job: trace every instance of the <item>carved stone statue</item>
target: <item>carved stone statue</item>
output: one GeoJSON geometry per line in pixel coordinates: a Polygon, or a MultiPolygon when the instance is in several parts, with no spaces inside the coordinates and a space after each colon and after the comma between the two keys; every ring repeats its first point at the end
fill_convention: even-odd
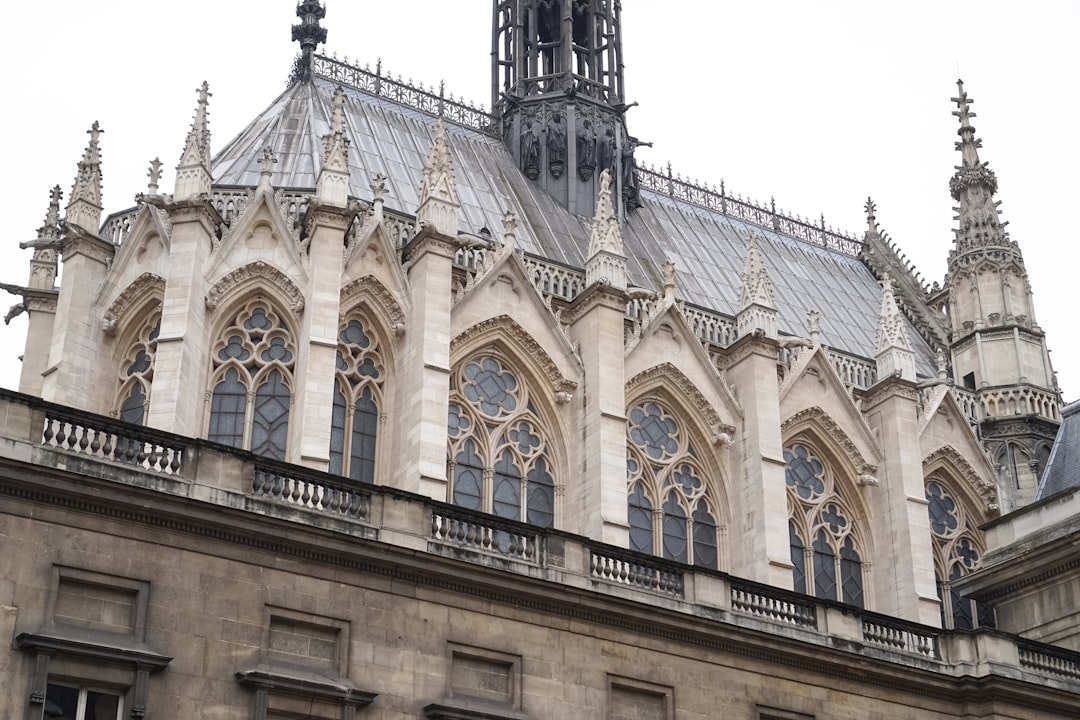
{"type": "Polygon", "coordinates": [[[599,171],[608,170],[614,173],[615,167],[615,140],[613,128],[607,127],[604,132],[604,136],[597,141],[596,152],[596,165],[599,171]]]}
{"type": "Polygon", "coordinates": [[[596,137],[590,119],[584,119],[576,136],[577,168],[578,174],[581,179],[587,181],[592,178],[595,168],[596,137]]]}
{"type": "Polygon", "coordinates": [[[540,173],[540,141],[534,125],[532,117],[526,117],[520,139],[521,143],[521,167],[525,175],[532,180],[536,180],[540,173]]]}
{"type": "Polygon", "coordinates": [[[566,150],[566,134],[561,115],[557,113],[552,116],[547,129],[547,139],[548,167],[551,174],[554,178],[560,178],[565,168],[566,150]]]}

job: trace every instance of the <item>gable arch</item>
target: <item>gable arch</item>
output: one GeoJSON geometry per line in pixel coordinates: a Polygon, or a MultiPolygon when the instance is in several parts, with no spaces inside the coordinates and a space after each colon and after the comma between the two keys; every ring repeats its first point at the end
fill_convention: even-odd
{"type": "Polygon", "coordinates": [[[785,447],[799,434],[809,433],[817,438],[817,443],[830,452],[852,477],[855,482],[874,481],[878,467],[865,458],[856,444],[844,430],[825,410],[818,406],[814,406],[795,413],[781,422],[781,434],[785,447]]]}
{"type": "Polygon", "coordinates": [[[484,320],[469,327],[452,340],[450,346],[451,364],[489,345],[500,348],[507,356],[517,358],[521,369],[527,373],[538,389],[542,387],[550,389],[549,394],[555,396],[573,392],[577,386],[576,382],[564,376],[557,363],[538,341],[520,325],[509,316],[504,314],[484,320]]]}
{"type": "Polygon", "coordinates": [[[373,276],[367,275],[351,282],[341,289],[339,305],[340,309],[339,320],[343,322],[349,316],[359,313],[375,319],[381,338],[388,349],[392,344],[390,340],[403,334],[406,328],[406,318],[404,310],[384,284],[373,276]]]}
{"type": "Polygon", "coordinates": [[[162,306],[166,283],[164,278],[153,273],[147,272],[139,276],[116,297],[104,313],[102,321],[102,330],[108,337],[117,336],[129,323],[131,318],[141,316],[149,306],[162,306]]]}
{"type": "Polygon", "coordinates": [[[283,272],[263,261],[255,261],[231,271],[215,282],[205,297],[205,304],[208,310],[215,311],[225,302],[229,302],[230,307],[236,304],[232,298],[260,294],[265,294],[275,299],[277,304],[295,314],[303,312],[305,305],[304,295],[300,288],[283,272]]]}
{"type": "Polygon", "coordinates": [[[924,484],[934,475],[947,478],[953,491],[960,494],[977,518],[979,524],[987,521],[992,511],[998,508],[998,490],[993,480],[982,476],[953,445],[944,445],[929,453],[922,461],[924,484]]]}

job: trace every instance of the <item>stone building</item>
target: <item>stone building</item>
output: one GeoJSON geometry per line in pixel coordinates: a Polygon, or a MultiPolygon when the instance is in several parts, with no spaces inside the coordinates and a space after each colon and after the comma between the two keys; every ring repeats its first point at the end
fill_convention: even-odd
{"type": "MultiPolygon", "coordinates": [[[[962,82],[955,99],[961,161],[950,185],[959,220],[945,281],[926,287],[877,225],[872,202],[862,238],[851,237],[637,165],[625,113],[619,3],[606,0],[495,0],[491,113],[322,55],[324,7],[304,0],[292,36],[301,46],[288,89],[231,142],[212,153],[206,83],[201,87],[171,193],[162,192],[157,161],[136,207],[102,217],[99,129],[95,123],[64,211],[56,187],[33,249],[28,284],[7,286],[30,317],[19,390],[1,393],[0,626],[13,643],[0,657],[0,716],[18,718],[556,718],[1075,718],[1080,692],[1074,616],[1053,582],[1033,619],[1007,578],[1025,574],[1026,548],[997,551],[1025,532],[1061,420],[1060,400],[1019,245],[1004,232],[962,82]],[[1004,571],[979,566],[996,551],[1004,571]]],[[[1039,573],[1075,572],[1066,522],[1042,557],[1039,573]]]]}

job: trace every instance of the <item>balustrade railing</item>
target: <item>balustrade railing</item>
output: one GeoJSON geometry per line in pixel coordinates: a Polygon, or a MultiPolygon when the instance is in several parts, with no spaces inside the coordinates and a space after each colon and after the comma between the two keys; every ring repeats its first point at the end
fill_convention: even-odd
{"type": "Polygon", "coordinates": [[[370,513],[371,492],[357,487],[344,478],[334,479],[330,476],[305,471],[298,467],[287,470],[256,464],[252,481],[252,494],[256,497],[264,497],[287,504],[329,514],[341,516],[352,519],[366,519],[370,513]]]}
{"type": "Polygon", "coordinates": [[[1020,666],[1047,675],[1055,676],[1075,681],[1080,681],[1080,653],[1060,648],[1019,640],[1018,645],[1020,666]]]}
{"type": "Polygon", "coordinates": [[[121,245],[125,239],[133,224],[136,214],[139,209],[139,205],[128,209],[111,214],[106,219],[99,232],[100,237],[117,245],[121,245]]]}
{"type": "Polygon", "coordinates": [[[960,406],[965,415],[970,423],[980,423],[982,418],[981,404],[975,392],[957,386],[953,386],[950,391],[960,406]]]}
{"type": "Polygon", "coordinates": [[[841,380],[847,384],[862,388],[869,388],[877,381],[877,370],[875,361],[865,359],[830,350],[827,354],[829,359],[841,380]]]}
{"type": "Polygon", "coordinates": [[[45,411],[45,419],[41,437],[42,445],[73,453],[110,461],[168,475],[180,475],[183,468],[185,446],[166,439],[151,430],[120,422],[111,422],[100,416],[50,408],[45,411]]]}
{"type": "Polygon", "coordinates": [[[679,565],[659,560],[648,560],[629,554],[622,554],[609,547],[592,547],[590,558],[590,570],[592,577],[635,589],[672,597],[682,598],[684,593],[684,571],[679,565]]]}
{"type": "Polygon", "coordinates": [[[863,242],[853,236],[843,234],[826,225],[822,216],[820,224],[798,217],[793,217],[777,210],[773,202],[768,207],[728,194],[723,184],[717,189],[693,183],[671,173],[670,167],[663,171],[638,164],[636,168],[640,188],[715,211],[795,238],[808,243],[853,256],[859,256],[863,242]]]}
{"type": "Polygon", "coordinates": [[[785,592],[778,589],[749,584],[733,580],[731,584],[732,609],[736,612],[757,617],[777,623],[808,629],[817,629],[817,617],[816,606],[812,599],[785,592]]]}
{"type": "Polygon", "coordinates": [[[435,541],[448,543],[477,551],[499,555],[522,561],[535,562],[539,561],[539,529],[508,522],[500,521],[497,517],[443,508],[432,510],[431,537],[435,541]]]}
{"type": "Polygon", "coordinates": [[[383,74],[381,64],[377,64],[375,71],[365,68],[360,68],[328,56],[316,54],[313,59],[314,74],[332,81],[358,89],[375,96],[385,98],[423,113],[444,118],[448,121],[494,136],[498,135],[497,119],[481,107],[445,95],[442,84],[437,88],[426,89],[422,86],[417,87],[406,81],[383,74]]]}
{"type": "Polygon", "coordinates": [[[882,618],[871,618],[863,617],[863,640],[869,645],[895,651],[918,655],[933,659],[940,659],[940,654],[937,633],[926,627],[882,618]]]}

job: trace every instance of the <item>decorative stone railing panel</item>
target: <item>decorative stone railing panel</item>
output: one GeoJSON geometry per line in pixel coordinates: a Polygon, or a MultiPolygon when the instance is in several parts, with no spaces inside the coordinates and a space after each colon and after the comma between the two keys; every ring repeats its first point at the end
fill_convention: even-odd
{"type": "Polygon", "coordinates": [[[1046,675],[1054,676],[1074,681],[1080,681],[1080,653],[1019,640],[1017,644],[1021,667],[1046,675]]]}
{"type": "Polygon", "coordinates": [[[591,548],[590,563],[590,573],[593,578],[660,595],[682,598],[684,594],[684,570],[676,564],[665,562],[659,559],[653,561],[629,554],[621,554],[608,547],[595,547],[591,548]]]}
{"type": "Polygon", "coordinates": [[[949,389],[970,423],[976,424],[982,421],[981,404],[975,392],[960,387],[954,386],[949,389]]]}
{"type": "Polygon", "coordinates": [[[356,487],[343,478],[336,481],[329,476],[313,473],[306,473],[299,467],[287,470],[256,464],[251,487],[253,496],[266,498],[286,504],[351,519],[366,519],[370,516],[371,496],[369,491],[356,487]]]}
{"type": "Polygon", "coordinates": [[[743,583],[733,580],[731,584],[732,609],[736,612],[761,618],[773,622],[812,630],[817,628],[817,616],[816,607],[812,599],[777,589],[743,583]]]}
{"type": "Polygon", "coordinates": [[[940,653],[937,634],[925,626],[878,618],[863,617],[863,640],[869,645],[903,653],[913,654],[932,659],[940,659],[940,653]]]}
{"type": "Polygon", "coordinates": [[[98,416],[70,411],[47,409],[41,437],[41,445],[77,454],[137,467],[157,473],[178,476],[182,473],[185,450],[185,446],[163,438],[151,430],[120,422],[110,422],[98,416]]]}
{"type": "Polygon", "coordinates": [[[871,387],[877,380],[877,370],[875,361],[865,359],[829,350],[827,354],[829,359],[840,378],[845,384],[863,388],[871,387]]]}
{"type": "Polygon", "coordinates": [[[134,222],[139,206],[138,206],[114,213],[107,217],[99,232],[100,237],[117,245],[122,245],[134,222]]]}
{"type": "Polygon", "coordinates": [[[498,555],[520,561],[535,562],[539,561],[539,540],[538,529],[523,525],[501,521],[496,517],[457,511],[443,508],[433,510],[431,518],[431,538],[437,542],[446,543],[485,553],[498,555]]]}
{"type": "Polygon", "coordinates": [[[1034,415],[1060,421],[1060,403],[1057,394],[1029,385],[1017,388],[988,389],[978,392],[984,416],[996,417],[1022,415],[1034,415]]]}

